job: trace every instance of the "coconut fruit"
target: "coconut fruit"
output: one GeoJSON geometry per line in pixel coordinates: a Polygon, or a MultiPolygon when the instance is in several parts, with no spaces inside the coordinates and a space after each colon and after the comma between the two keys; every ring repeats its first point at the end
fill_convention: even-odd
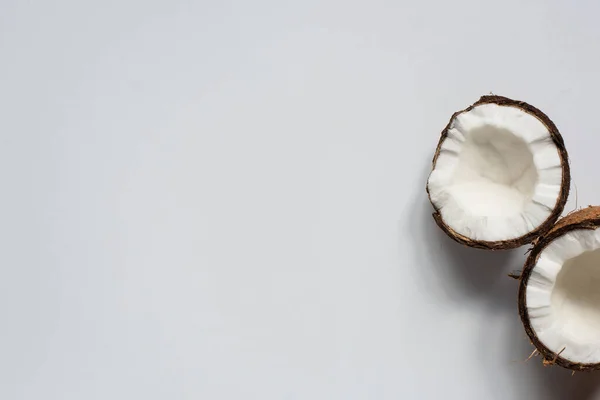
{"type": "Polygon", "coordinates": [[[427,192],[435,210],[433,217],[440,228],[454,240],[468,246],[493,250],[514,248],[529,243],[552,227],[560,215],[567,199],[570,185],[570,174],[567,154],[562,137],[554,123],[542,112],[529,104],[499,96],[485,96],[469,107],[452,115],[448,124],[442,132],[433,160],[433,167],[427,183],[427,192]]]}
{"type": "Polygon", "coordinates": [[[548,232],[537,240],[526,261],[520,280],[518,299],[519,313],[530,340],[543,357],[545,364],[557,364],[567,368],[579,371],[600,369],[600,228],[600,207],[590,207],[572,213],[562,219],[548,232]]]}

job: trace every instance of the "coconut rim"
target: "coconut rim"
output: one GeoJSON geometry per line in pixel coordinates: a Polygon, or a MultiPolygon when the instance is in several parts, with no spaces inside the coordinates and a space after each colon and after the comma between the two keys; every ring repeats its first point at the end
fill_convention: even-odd
{"type": "Polygon", "coordinates": [[[576,371],[588,371],[600,369],[600,363],[580,363],[566,359],[560,356],[560,350],[558,353],[551,350],[540,340],[532,327],[527,308],[527,299],[526,292],[529,279],[533,270],[537,264],[538,259],[542,252],[551,242],[569,232],[575,230],[594,230],[600,228],[600,206],[589,207],[571,213],[559,220],[553,228],[543,236],[539,238],[532,248],[526,261],[520,278],[518,294],[518,309],[520,317],[526,332],[531,342],[543,357],[545,365],[552,365],[556,364],[568,369],[576,371]]]}
{"type": "Polygon", "coordinates": [[[432,162],[432,172],[434,169],[443,143],[448,136],[448,132],[452,123],[458,115],[471,111],[474,107],[485,104],[495,104],[501,106],[513,107],[518,108],[535,117],[546,126],[558,152],[561,161],[562,177],[559,195],[551,213],[545,221],[536,228],[528,233],[517,238],[495,241],[487,241],[472,239],[453,230],[443,219],[440,212],[431,199],[428,180],[426,188],[429,199],[434,209],[433,217],[437,225],[450,237],[457,242],[470,247],[491,250],[499,250],[512,249],[530,243],[538,237],[551,230],[557,220],[561,215],[568,198],[570,187],[570,170],[568,156],[563,139],[557,127],[547,115],[535,107],[527,103],[496,95],[484,95],[476,102],[470,106],[453,114],[441,134],[432,162]]]}

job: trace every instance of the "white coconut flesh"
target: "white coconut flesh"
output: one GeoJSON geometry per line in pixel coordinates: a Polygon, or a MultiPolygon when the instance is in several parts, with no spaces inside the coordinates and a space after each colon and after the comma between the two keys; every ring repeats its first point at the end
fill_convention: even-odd
{"type": "Polygon", "coordinates": [[[533,115],[517,107],[499,105],[491,103],[476,106],[470,110],[459,114],[450,122],[447,138],[443,141],[433,170],[428,181],[428,189],[431,200],[446,225],[456,232],[472,240],[489,241],[503,241],[518,238],[531,232],[547,220],[556,206],[560,191],[563,171],[558,150],[546,125],[533,115]]]}
{"type": "Polygon", "coordinates": [[[600,229],[594,230],[574,230],[554,240],[541,252],[528,280],[526,290],[526,305],[531,327],[539,339],[548,349],[566,359],[576,363],[600,363],[600,229]]]}

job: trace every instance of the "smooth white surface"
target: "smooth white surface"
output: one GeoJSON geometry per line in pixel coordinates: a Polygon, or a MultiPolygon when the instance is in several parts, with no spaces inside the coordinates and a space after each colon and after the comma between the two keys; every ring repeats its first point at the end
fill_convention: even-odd
{"type": "Polygon", "coordinates": [[[447,135],[440,148],[440,152],[427,183],[431,200],[447,225],[460,234],[476,240],[497,241],[512,239],[526,235],[546,221],[556,206],[562,182],[562,168],[560,156],[547,127],[536,117],[519,108],[494,104],[482,104],[460,114],[451,120],[447,135]]]}
{"type": "Polygon", "coordinates": [[[551,350],[569,360],[582,363],[600,363],[600,293],[598,289],[600,282],[600,230],[576,230],[564,235],[550,243],[540,255],[528,282],[526,296],[531,324],[539,339],[551,350]]]}
{"type": "Polygon", "coordinates": [[[2,183],[0,285],[0,398],[9,400],[204,399],[210,400],[353,399],[588,399],[598,398],[597,376],[543,368],[538,357],[524,363],[532,350],[516,313],[516,283],[505,275],[522,265],[525,249],[491,254],[459,247],[442,235],[433,222],[424,187],[439,134],[453,112],[490,91],[530,102],[547,112],[563,132],[570,153],[579,206],[599,202],[600,190],[595,169],[599,146],[596,93],[600,92],[597,17],[600,7],[593,2],[533,1],[394,1],[214,2],[173,0],[29,1],[0,1],[0,179],[2,183]]]}

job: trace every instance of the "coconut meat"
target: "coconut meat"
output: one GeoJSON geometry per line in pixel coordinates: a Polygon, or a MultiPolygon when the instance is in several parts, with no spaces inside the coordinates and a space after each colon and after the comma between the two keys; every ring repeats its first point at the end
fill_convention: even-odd
{"type": "Polygon", "coordinates": [[[600,363],[600,229],[594,230],[573,230],[554,240],[541,252],[528,280],[526,290],[526,305],[531,327],[539,339],[548,349],[566,359],[578,363],[600,363]]]}
{"type": "Polygon", "coordinates": [[[489,104],[479,105],[454,117],[449,126],[446,139],[442,142],[436,162],[428,181],[428,190],[432,202],[446,224],[454,231],[473,240],[490,241],[501,241],[518,238],[529,233],[545,222],[555,208],[561,187],[563,170],[559,153],[546,125],[533,115],[518,107],[489,104]]]}

